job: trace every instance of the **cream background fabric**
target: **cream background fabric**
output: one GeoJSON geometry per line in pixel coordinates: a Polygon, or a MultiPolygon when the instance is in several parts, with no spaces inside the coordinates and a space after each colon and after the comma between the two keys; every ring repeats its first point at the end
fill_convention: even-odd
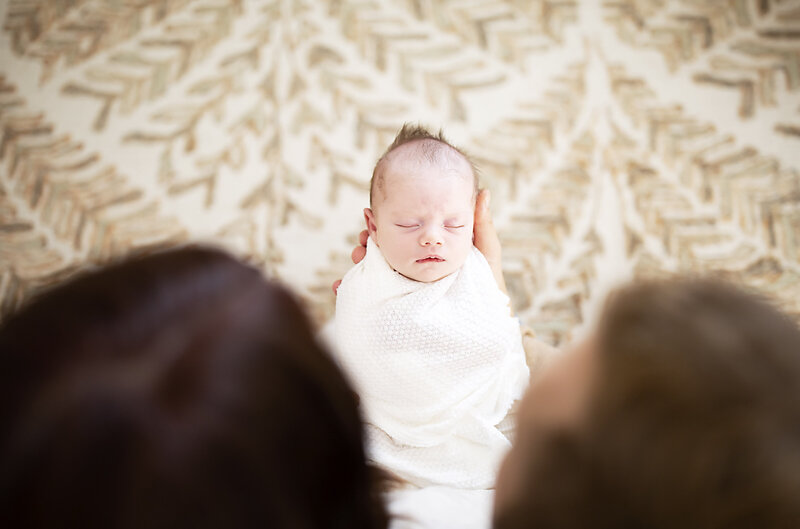
{"type": "Polygon", "coordinates": [[[301,292],[319,323],[334,312],[330,283],[350,268],[349,254],[361,225],[371,167],[404,121],[420,121],[444,132],[475,157],[493,194],[493,210],[503,238],[507,279],[517,314],[549,343],[563,343],[593,319],[608,288],[628,278],[684,271],[722,273],[768,293],[798,315],[800,239],[800,62],[800,6],[796,0],[565,0],[103,0],[0,0],[0,312],[5,315],[38,289],[66,277],[76,269],[152,245],[207,241],[225,246],[301,292]]]}

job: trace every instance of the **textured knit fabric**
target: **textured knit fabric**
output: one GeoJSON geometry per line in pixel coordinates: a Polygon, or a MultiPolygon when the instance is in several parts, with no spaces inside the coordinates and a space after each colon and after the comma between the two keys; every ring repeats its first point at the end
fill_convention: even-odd
{"type": "Polygon", "coordinates": [[[525,362],[518,322],[510,316],[507,296],[498,289],[488,264],[480,252],[474,247],[461,269],[435,282],[423,283],[405,278],[390,267],[373,241],[369,239],[366,257],[346,274],[338,290],[336,316],[336,348],[341,363],[356,386],[367,423],[368,444],[372,460],[416,486],[439,485],[479,489],[492,487],[498,465],[509,446],[509,441],[497,427],[515,400],[520,398],[527,384],[529,371],[525,362]]]}

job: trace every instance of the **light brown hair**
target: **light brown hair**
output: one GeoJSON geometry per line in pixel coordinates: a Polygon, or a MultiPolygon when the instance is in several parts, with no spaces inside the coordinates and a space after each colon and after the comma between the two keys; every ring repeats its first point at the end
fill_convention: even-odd
{"type": "Polygon", "coordinates": [[[559,528],[752,529],[800,528],[800,331],[792,321],[764,301],[733,286],[704,278],[643,283],[622,289],[609,299],[597,332],[597,376],[585,423],[576,429],[551,432],[529,439],[524,449],[530,451],[522,498],[495,515],[495,529],[559,528]]]}
{"type": "Polygon", "coordinates": [[[391,161],[391,154],[401,146],[415,142],[419,143],[419,149],[415,154],[423,157],[431,163],[435,163],[443,156],[453,153],[461,156],[469,165],[472,172],[474,185],[473,200],[477,197],[479,174],[477,166],[466,153],[449,142],[445,137],[441,128],[435,135],[426,128],[418,124],[405,123],[400,130],[390,145],[376,163],[373,172],[370,182],[370,206],[372,207],[375,201],[376,192],[384,189],[385,165],[391,161]]]}

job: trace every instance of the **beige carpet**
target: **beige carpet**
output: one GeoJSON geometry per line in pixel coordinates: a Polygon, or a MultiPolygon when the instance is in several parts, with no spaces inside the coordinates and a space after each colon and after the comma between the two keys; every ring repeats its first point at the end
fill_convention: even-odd
{"type": "Polygon", "coordinates": [[[443,131],[478,160],[504,240],[506,273],[518,314],[550,343],[563,343],[593,320],[607,290],[627,278],[690,271],[724,274],[769,293],[788,310],[800,316],[800,4],[794,0],[270,0],[0,0],[0,307],[5,315],[33,293],[87,265],[152,246],[201,241],[222,245],[298,290],[319,322],[333,313],[331,282],[349,268],[349,251],[361,226],[372,165],[404,121],[418,121],[443,131]]]}

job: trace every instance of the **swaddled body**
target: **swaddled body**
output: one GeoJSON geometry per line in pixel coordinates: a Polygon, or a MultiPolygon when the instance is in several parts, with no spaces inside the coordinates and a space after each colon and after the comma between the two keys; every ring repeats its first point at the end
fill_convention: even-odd
{"type": "Polygon", "coordinates": [[[497,287],[488,263],[474,246],[460,269],[430,284],[408,279],[392,269],[377,246],[370,239],[365,259],[348,272],[338,290],[336,325],[337,348],[343,365],[352,378],[360,396],[367,424],[371,456],[376,462],[415,485],[443,484],[466,488],[491,488],[500,460],[511,444],[497,427],[526,386],[528,377],[518,323],[509,314],[508,299],[497,287]]]}
{"type": "Polygon", "coordinates": [[[500,291],[487,261],[472,245],[477,178],[470,160],[440,136],[435,137],[423,129],[404,128],[375,167],[371,188],[371,208],[364,210],[369,236],[366,258],[345,276],[338,290],[336,324],[337,348],[343,364],[357,387],[366,418],[372,459],[398,476],[420,487],[433,484],[464,488],[492,488],[498,463],[510,443],[497,427],[516,398],[522,394],[528,378],[518,323],[511,317],[507,296],[500,291]]]}

